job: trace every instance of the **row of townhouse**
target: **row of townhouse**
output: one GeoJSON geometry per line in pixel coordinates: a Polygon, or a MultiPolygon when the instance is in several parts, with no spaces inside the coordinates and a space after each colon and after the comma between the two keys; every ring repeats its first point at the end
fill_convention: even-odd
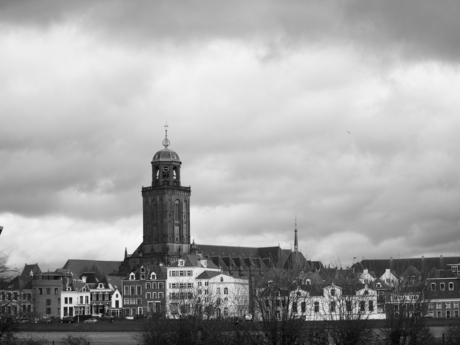
{"type": "Polygon", "coordinates": [[[350,281],[343,281],[339,283],[327,282],[313,283],[308,279],[305,284],[299,282],[288,289],[273,285],[269,282],[268,286],[257,290],[255,308],[255,317],[259,319],[302,319],[310,321],[376,319],[384,318],[384,314],[377,312],[377,291],[371,288],[366,284],[361,284],[358,280],[350,281]]]}
{"type": "Polygon", "coordinates": [[[241,316],[248,313],[249,301],[249,295],[248,280],[241,277],[236,277],[223,273],[220,267],[216,266],[212,261],[197,255],[185,254],[173,264],[168,266],[161,265],[152,267],[142,265],[132,272],[122,281],[123,289],[123,304],[124,314],[132,316],[139,315],[147,315],[153,313],[161,313],[170,318],[176,318],[199,313],[207,317],[213,318],[218,317],[241,316]]]}

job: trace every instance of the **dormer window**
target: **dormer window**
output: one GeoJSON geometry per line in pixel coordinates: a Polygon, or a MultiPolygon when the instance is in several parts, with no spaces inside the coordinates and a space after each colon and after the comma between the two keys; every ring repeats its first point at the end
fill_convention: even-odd
{"type": "Polygon", "coordinates": [[[141,280],[145,280],[145,274],[141,274],[140,277],[141,280]]]}
{"type": "Polygon", "coordinates": [[[145,273],[145,268],[142,266],[140,270],[141,273],[145,273]]]}
{"type": "Polygon", "coordinates": [[[178,262],[178,266],[184,266],[185,262],[183,259],[179,259],[178,262]]]}
{"type": "Polygon", "coordinates": [[[129,278],[129,280],[135,280],[135,274],[134,273],[130,273],[129,278]]]}
{"type": "Polygon", "coordinates": [[[104,288],[104,284],[103,283],[99,283],[98,285],[98,289],[103,289],[104,288]]]}
{"type": "Polygon", "coordinates": [[[377,288],[381,288],[382,287],[381,283],[377,283],[376,286],[377,288]]]}
{"type": "Polygon", "coordinates": [[[311,285],[311,280],[309,279],[306,280],[306,285],[311,285]]]}
{"type": "Polygon", "coordinates": [[[67,291],[72,291],[71,287],[67,287],[66,290],[67,291]]]}
{"type": "Polygon", "coordinates": [[[155,272],[152,272],[150,276],[151,281],[152,280],[156,280],[157,278],[155,272]]]}
{"type": "Polygon", "coordinates": [[[207,260],[202,260],[204,259],[201,260],[202,266],[203,267],[207,267],[207,260]]]}

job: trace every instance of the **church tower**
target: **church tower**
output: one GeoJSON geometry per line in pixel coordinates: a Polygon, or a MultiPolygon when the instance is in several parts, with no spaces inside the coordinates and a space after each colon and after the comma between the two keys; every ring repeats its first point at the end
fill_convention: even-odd
{"type": "Polygon", "coordinates": [[[142,188],[143,208],[143,237],[142,252],[143,260],[155,263],[162,262],[166,264],[176,261],[182,254],[190,252],[190,204],[191,188],[181,186],[181,162],[177,153],[169,148],[170,142],[167,136],[167,124],[165,130],[165,138],[162,143],[164,148],[155,153],[151,162],[152,170],[152,186],[142,188]]]}

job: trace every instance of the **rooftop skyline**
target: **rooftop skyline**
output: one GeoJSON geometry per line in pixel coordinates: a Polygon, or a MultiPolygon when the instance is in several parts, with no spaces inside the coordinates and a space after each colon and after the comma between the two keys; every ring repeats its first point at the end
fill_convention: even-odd
{"type": "Polygon", "coordinates": [[[49,0],[29,2],[3,1],[0,5],[0,187],[0,252],[9,256],[9,264],[19,267],[37,262],[44,271],[62,266],[69,259],[122,260],[125,246],[130,254],[142,242],[142,208],[141,187],[151,185],[151,158],[162,146],[166,121],[170,146],[182,159],[181,185],[191,186],[191,237],[198,243],[256,247],[281,245],[285,249],[294,247],[294,222],[297,217],[298,247],[308,259],[332,263],[350,264],[354,257],[377,258],[458,255],[460,218],[459,147],[460,35],[459,8],[454,1],[356,1],[341,3],[330,1],[217,1],[196,3],[159,1],[134,4],[120,1],[91,1],[65,2],[49,0]]]}

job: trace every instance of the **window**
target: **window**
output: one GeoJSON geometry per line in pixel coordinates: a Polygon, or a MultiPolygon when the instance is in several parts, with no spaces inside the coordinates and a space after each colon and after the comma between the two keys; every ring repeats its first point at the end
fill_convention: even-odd
{"type": "Polygon", "coordinates": [[[68,299],[66,296],[64,299],[64,304],[68,304],[68,299]]]}
{"type": "Polygon", "coordinates": [[[152,289],[157,289],[157,283],[152,283],[152,289]]]}
{"type": "Polygon", "coordinates": [[[209,285],[209,282],[207,280],[204,285],[207,286],[209,285]]]}
{"type": "Polygon", "coordinates": [[[347,312],[351,312],[352,310],[352,308],[351,301],[347,300],[346,303],[346,310],[347,312]]]}
{"type": "Polygon", "coordinates": [[[49,295],[51,294],[51,288],[46,288],[46,294],[49,295]]]}
{"type": "Polygon", "coordinates": [[[130,287],[130,295],[135,295],[135,287],[136,286],[132,285],[130,287]]]}
{"type": "Polygon", "coordinates": [[[83,296],[80,296],[80,304],[83,304],[83,296]]]}
{"type": "Polygon", "coordinates": [[[188,270],[187,272],[187,276],[192,276],[192,270],[188,270]]]}
{"type": "Polygon", "coordinates": [[[304,313],[306,312],[306,302],[301,302],[301,312],[304,313]]]}
{"type": "Polygon", "coordinates": [[[137,305],[141,305],[142,303],[142,301],[139,297],[137,300],[137,305]]]}
{"type": "Polygon", "coordinates": [[[306,285],[311,285],[311,280],[309,279],[306,280],[306,285]]]}
{"type": "Polygon", "coordinates": [[[432,291],[436,291],[436,283],[431,283],[431,289],[432,291]]]}
{"type": "Polygon", "coordinates": [[[151,284],[150,283],[146,283],[145,287],[146,285],[146,289],[149,289],[147,290],[151,289],[151,284]]]}
{"type": "Polygon", "coordinates": [[[336,295],[336,291],[333,287],[330,291],[331,296],[335,296],[336,295]]]}
{"type": "Polygon", "coordinates": [[[220,280],[222,283],[224,281],[223,277],[221,277],[220,280]]]}
{"type": "Polygon", "coordinates": [[[365,311],[365,301],[360,301],[360,311],[363,312],[365,311]]]}
{"type": "Polygon", "coordinates": [[[141,273],[145,273],[145,269],[142,265],[140,271],[141,273]]]}
{"type": "Polygon", "coordinates": [[[333,302],[330,302],[330,310],[331,312],[335,312],[336,310],[336,305],[335,301],[331,301],[333,302]]]}
{"type": "Polygon", "coordinates": [[[152,299],[156,299],[157,298],[157,294],[158,293],[154,292],[152,294],[152,299]]]}
{"type": "Polygon", "coordinates": [[[453,307],[454,309],[458,309],[459,307],[459,302],[453,302],[453,307]]]}
{"type": "Polygon", "coordinates": [[[217,288],[217,294],[220,294],[221,293],[220,288],[217,288]]]}
{"type": "Polygon", "coordinates": [[[459,317],[459,311],[458,310],[454,310],[454,315],[455,317],[459,317]]]}
{"type": "Polygon", "coordinates": [[[442,309],[442,303],[436,303],[436,309],[442,309]]]}
{"type": "Polygon", "coordinates": [[[133,273],[132,272],[129,276],[129,280],[135,280],[135,274],[133,273]]]}
{"type": "Polygon", "coordinates": [[[187,288],[193,288],[193,283],[187,283],[187,288]]]}
{"type": "Polygon", "coordinates": [[[364,293],[364,295],[369,295],[369,291],[367,290],[365,290],[364,293]]]}
{"type": "Polygon", "coordinates": [[[49,314],[47,315],[51,314],[51,308],[46,308],[46,314],[49,314]]]}
{"type": "Polygon", "coordinates": [[[137,285],[136,288],[136,295],[141,295],[142,293],[142,289],[140,285],[137,285]]]}
{"type": "Polygon", "coordinates": [[[444,291],[445,289],[445,283],[440,283],[440,291],[444,291]]]}
{"type": "Polygon", "coordinates": [[[161,299],[165,298],[164,297],[164,293],[163,292],[159,292],[158,294],[158,298],[161,299]]]}
{"type": "Polygon", "coordinates": [[[224,294],[228,294],[228,289],[226,286],[224,289],[224,294]]]}
{"type": "Polygon", "coordinates": [[[184,271],[179,271],[179,276],[182,277],[184,276],[184,271]]]}
{"type": "Polygon", "coordinates": [[[126,286],[125,284],[124,289],[124,295],[129,295],[129,286],[126,286]]]}
{"type": "Polygon", "coordinates": [[[46,299],[46,306],[51,306],[51,299],[46,299]]]}
{"type": "Polygon", "coordinates": [[[453,282],[449,282],[448,285],[449,291],[453,291],[454,289],[454,283],[453,282]]]}
{"type": "Polygon", "coordinates": [[[374,311],[374,306],[373,302],[375,301],[370,300],[369,303],[369,311],[372,312],[374,311]]]}
{"type": "Polygon", "coordinates": [[[449,318],[451,317],[451,312],[452,311],[448,310],[446,312],[446,317],[449,318]]]}
{"type": "Polygon", "coordinates": [[[130,304],[135,305],[136,303],[136,299],[134,298],[130,298],[130,304]]]}
{"type": "Polygon", "coordinates": [[[198,286],[202,286],[202,282],[200,280],[198,283],[198,286]]]}
{"type": "Polygon", "coordinates": [[[377,288],[381,288],[382,287],[381,283],[377,283],[376,286],[377,288]]]}
{"type": "Polygon", "coordinates": [[[176,271],[170,271],[170,275],[171,277],[175,277],[176,275],[176,271]]]}
{"type": "Polygon", "coordinates": [[[151,299],[151,294],[152,293],[148,292],[146,294],[146,299],[151,299]]]}
{"type": "Polygon", "coordinates": [[[59,289],[58,288],[54,288],[54,294],[57,295],[59,294],[59,289]]]}
{"type": "Polygon", "coordinates": [[[292,311],[293,313],[297,313],[297,302],[293,302],[292,305],[292,311]]]}
{"type": "Polygon", "coordinates": [[[445,308],[447,309],[451,309],[451,303],[450,302],[446,302],[445,304],[445,308]]]}
{"type": "Polygon", "coordinates": [[[124,300],[123,301],[125,302],[123,302],[125,306],[126,305],[129,305],[129,298],[124,298],[124,300]]]}

